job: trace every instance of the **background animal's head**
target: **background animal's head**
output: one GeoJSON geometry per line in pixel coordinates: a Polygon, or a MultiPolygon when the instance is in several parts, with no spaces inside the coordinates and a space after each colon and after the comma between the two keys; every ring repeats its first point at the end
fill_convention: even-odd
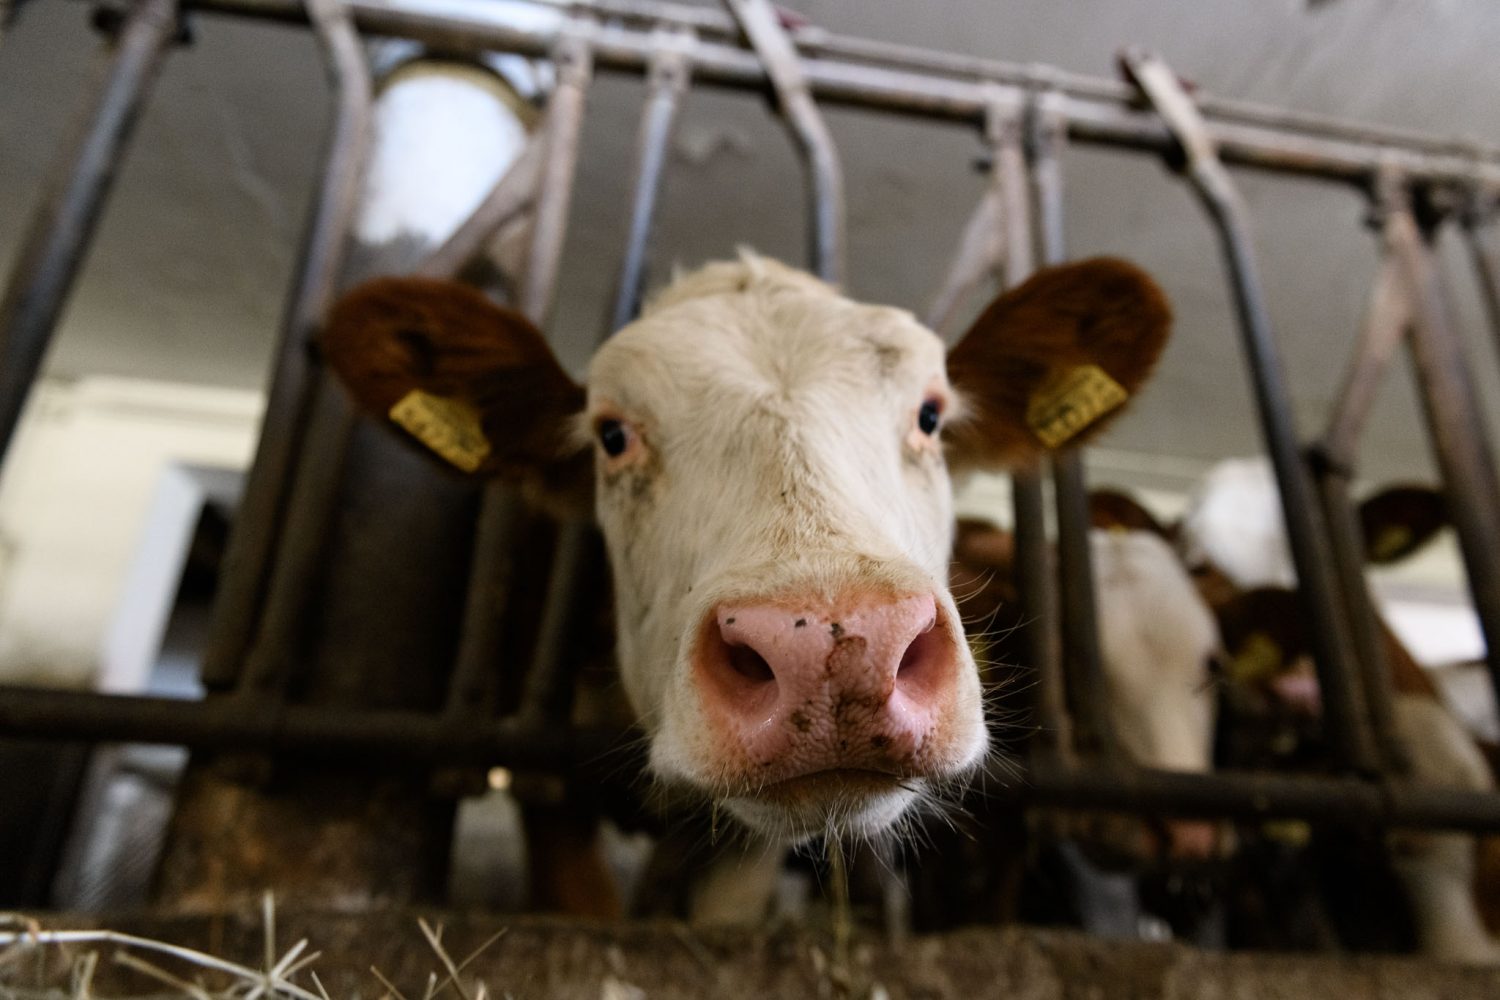
{"type": "Polygon", "coordinates": [[[993,302],[952,351],[904,310],[855,303],[809,275],[748,255],[680,278],[596,353],[584,389],[567,377],[530,324],[465,286],[419,279],[384,279],[354,290],[330,315],[323,342],[326,358],[363,404],[462,469],[521,478],[550,497],[581,486],[580,461],[592,451],[594,504],[614,573],[620,664],[625,685],[648,736],[656,775],[701,790],[762,832],[795,839],[830,828],[872,832],[888,827],[917,800],[974,770],[988,747],[979,680],[946,579],[953,527],[951,470],[1010,467],[1096,432],[1146,378],[1165,340],[1169,309],[1152,281],[1128,263],[1103,259],[1047,270],[993,302]]]}

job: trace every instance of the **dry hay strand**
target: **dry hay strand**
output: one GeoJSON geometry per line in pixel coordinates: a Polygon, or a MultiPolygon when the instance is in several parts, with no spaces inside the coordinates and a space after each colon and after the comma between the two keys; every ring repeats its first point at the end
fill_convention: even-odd
{"type": "MultiPolygon", "coordinates": [[[[19,914],[0,914],[0,1000],[132,1000],[125,997],[108,997],[97,994],[93,983],[102,951],[113,948],[110,960],[165,988],[142,996],[219,1000],[332,1000],[312,967],[322,953],[308,950],[308,939],[299,939],[283,952],[277,949],[274,899],[268,891],[262,901],[264,952],[260,969],[172,943],[105,929],[45,930],[35,919],[19,914]],[[295,981],[305,973],[312,989],[295,981]],[[220,985],[209,985],[209,976],[218,976],[220,985]]],[[[484,982],[463,983],[462,972],[506,933],[503,928],[459,961],[454,960],[442,942],[443,926],[418,919],[419,929],[441,966],[442,974],[431,972],[422,991],[410,995],[425,1000],[437,1000],[451,987],[460,1000],[490,1000],[492,994],[484,982]]],[[[390,1000],[410,1000],[374,966],[370,969],[390,1000]]]]}

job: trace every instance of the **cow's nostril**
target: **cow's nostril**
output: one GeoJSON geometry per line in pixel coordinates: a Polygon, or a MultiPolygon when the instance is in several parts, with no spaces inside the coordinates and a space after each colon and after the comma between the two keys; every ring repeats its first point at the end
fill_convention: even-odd
{"type": "Polygon", "coordinates": [[[761,654],[748,645],[728,645],[728,663],[735,672],[748,680],[758,684],[774,681],[776,676],[770,666],[761,654]]]}
{"type": "Polygon", "coordinates": [[[898,666],[896,680],[899,687],[911,694],[933,693],[942,683],[945,672],[943,668],[950,644],[945,632],[930,625],[915,637],[904,652],[898,666]]]}

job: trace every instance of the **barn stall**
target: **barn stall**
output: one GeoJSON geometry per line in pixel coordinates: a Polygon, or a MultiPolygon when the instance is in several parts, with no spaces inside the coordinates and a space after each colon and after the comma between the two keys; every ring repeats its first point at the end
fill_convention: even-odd
{"type": "MultiPolygon", "coordinates": [[[[499,4],[483,13],[420,4],[152,3],[99,9],[95,19],[112,36],[107,71],[16,252],[0,322],[6,332],[0,422],[9,448],[7,490],[19,456],[44,467],[52,450],[16,429],[29,393],[34,414],[68,393],[45,384],[30,392],[137,113],[186,26],[224,15],[302,25],[317,40],[333,87],[332,118],[263,417],[244,485],[217,466],[250,440],[236,428],[253,421],[254,401],[195,400],[167,390],[100,391],[104,408],[170,410],[176,404],[205,438],[176,479],[152,484],[149,519],[156,541],[120,559],[127,582],[101,665],[56,642],[84,684],[138,693],[158,670],[164,635],[191,651],[174,694],[125,694],[7,685],[0,723],[14,742],[16,906],[119,898],[169,911],[253,911],[255,933],[268,932],[259,897],[270,887],[290,916],[313,907],[370,908],[451,902],[463,882],[450,873],[476,820],[457,808],[488,788],[524,805],[506,832],[471,853],[513,851],[524,827],[531,878],[529,906],[607,916],[621,907],[597,868],[600,819],[611,821],[612,858],[672,853],[672,825],[644,814],[630,736],[599,691],[609,689],[601,545],[586,518],[553,525],[500,485],[482,489],[435,472],[422,458],[359,418],[309,347],[338,291],[373,273],[463,274],[489,286],[549,329],[558,304],[588,108],[600,80],[618,73],[646,80],[614,287],[595,276],[585,342],[626,323],[639,308],[648,263],[676,256],[661,235],[652,237],[659,192],[670,192],[679,111],[709,89],[769,97],[797,155],[770,187],[786,203],[785,178],[801,162],[806,265],[819,275],[860,288],[847,256],[843,164],[824,112],[845,108],[937,122],[978,137],[980,187],[950,230],[941,260],[921,265],[938,290],[923,310],[940,331],[976,291],[1086,251],[1066,239],[1073,201],[1063,164],[1095,146],[1163,160],[1203,207],[1208,232],[1222,253],[1228,319],[1212,335],[1238,341],[1256,421],[1282,500],[1332,765],[1318,777],[1220,770],[1209,775],[1127,766],[1112,731],[1089,548],[1087,457],[1076,450],[1010,482],[1024,666],[1033,673],[1024,761],[1005,761],[987,783],[990,814],[1047,816],[1050,809],[1382,829],[1390,826],[1492,832],[1500,800],[1410,780],[1352,506],[1375,391],[1404,340],[1476,616],[1487,636],[1499,612],[1494,473],[1481,386],[1488,387],[1492,345],[1465,343],[1441,274],[1440,239],[1460,235],[1470,246],[1483,306],[1492,310],[1495,264],[1489,242],[1500,151],[1473,142],[1374,128],[1198,94],[1159,57],[1130,49],[1118,80],[944,54],[828,33],[763,5],[499,4]],[[1302,435],[1243,189],[1255,175],[1317,180],[1355,192],[1367,206],[1377,248],[1369,307],[1343,387],[1313,422],[1327,431],[1302,435]],[[411,53],[367,41],[404,39],[487,77],[488,112],[509,134],[491,151],[490,174],[469,179],[469,205],[432,232],[388,228],[383,237],[372,217],[394,99],[411,53]],[[145,864],[131,887],[79,885],[145,864]],[[182,759],[117,747],[144,744],[189,749],[182,759]],[[135,783],[135,811],[109,805],[135,783]],[[201,427],[205,408],[221,411],[218,433],[201,427]]],[[[811,978],[780,990],[850,989],[850,968],[894,995],[923,988],[838,934],[809,943],[793,934],[742,950],[713,940],[705,957],[664,932],[527,931],[572,958],[557,983],[597,991],[641,983],[643,957],[680,947],[698,966],[784,964],[811,978]]],[[[1237,957],[1230,967],[1193,954],[990,936],[917,940],[933,968],[972,946],[1039,992],[1087,967],[1142,967],[1144,996],[1175,975],[1342,977],[1383,989],[1388,968],[1339,962],[1328,967],[1237,957]]],[[[888,935],[912,926],[899,885],[875,892],[888,935]]],[[[223,951],[200,926],[153,924],[154,936],[223,951]]],[[[77,596],[6,581],[47,613],[77,596]]],[[[43,645],[16,675],[53,684],[43,645]]],[[[351,953],[375,921],[344,917],[351,953]]],[[[699,845],[691,816],[678,816],[679,851],[699,845]]],[[[805,861],[801,887],[819,887],[833,872],[805,861]]],[[[1490,980],[1454,971],[1454,996],[1490,980]]],[[[903,860],[908,872],[923,867],[920,851],[903,860]]]]}

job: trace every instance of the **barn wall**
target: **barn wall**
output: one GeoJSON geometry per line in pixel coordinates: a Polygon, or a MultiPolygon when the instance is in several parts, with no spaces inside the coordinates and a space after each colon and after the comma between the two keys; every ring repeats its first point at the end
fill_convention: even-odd
{"type": "Polygon", "coordinates": [[[215,466],[238,470],[248,466],[262,405],[258,392],[126,379],[91,378],[75,382],[47,381],[37,386],[0,482],[0,681],[81,687],[95,680],[103,644],[164,473],[174,465],[215,466]]]}

